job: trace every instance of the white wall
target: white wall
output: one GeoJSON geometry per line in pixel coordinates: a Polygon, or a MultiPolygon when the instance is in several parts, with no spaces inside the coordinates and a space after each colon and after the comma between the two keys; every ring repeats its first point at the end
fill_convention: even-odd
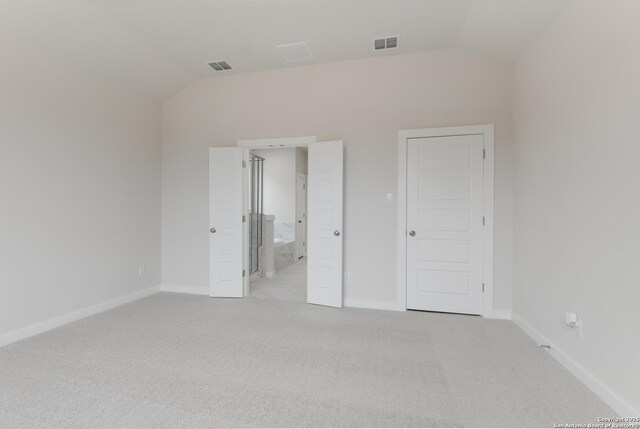
{"type": "Polygon", "coordinates": [[[589,384],[621,414],[640,415],[640,75],[640,2],[633,0],[600,1],[580,0],[572,3],[562,16],[516,66],[516,135],[515,272],[514,313],[550,342],[554,350],[565,355],[584,370],[583,380],[593,377],[589,384]],[[577,312],[584,320],[583,338],[578,338],[564,323],[565,311],[577,312]]]}
{"type": "Polygon", "coordinates": [[[264,157],[265,161],[263,165],[264,173],[264,213],[270,215],[275,215],[275,223],[295,223],[295,196],[296,152],[295,148],[280,149],[254,150],[255,154],[264,157]]]}
{"type": "Polygon", "coordinates": [[[205,287],[208,283],[208,167],[207,148],[211,146],[234,146],[239,139],[316,135],[321,140],[342,139],[345,143],[345,183],[344,266],[352,280],[345,287],[346,300],[390,305],[396,303],[396,206],[385,204],[385,193],[397,193],[397,137],[400,129],[491,123],[496,123],[496,193],[495,306],[501,310],[510,310],[512,273],[512,152],[511,139],[512,67],[503,62],[461,51],[446,50],[298,67],[247,74],[219,76],[197,81],[167,100],[163,106],[162,227],[162,283],[205,287]]]}
{"type": "Polygon", "coordinates": [[[13,39],[0,41],[2,64],[0,68],[0,337],[4,334],[159,284],[160,208],[160,103],[121,90],[93,76],[81,73],[23,41],[13,39]],[[138,277],[138,265],[147,265],[147,276],[138,277]]]}

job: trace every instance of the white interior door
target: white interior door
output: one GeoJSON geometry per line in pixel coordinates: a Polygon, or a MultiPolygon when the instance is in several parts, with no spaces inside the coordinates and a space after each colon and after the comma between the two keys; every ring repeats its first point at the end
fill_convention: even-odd
{"type": "Polygon", "coordinates": [[[210,148],[209,153],[209,201],[210,207],[209,214],[210,272],[210,297],[243,297],[243,224],[242,220],[243,210],[243,148],[229,147],[227,148],[210,148]]]}
{"type": "Polygon", "coordinates": [[[409,139],[407,151],[407,309],[473,314],[482,314],[483,244],[483,135],[466,135],[409,139]]]}
{"type": "Polygon", "coordinates": [[[299,259],[306,255],[306,232],[307,216],[306,212],[307,208],[307,192],[306,188],[307,178],[304,174],[297,173],[296,178],[296,230],[295,234],[296,258],[299,259]]]}
{"type": "Polygon", "coordinates": [[[308,264],[307,297],[307,303],[338,307],[342,307],[342,256],[343,192],[343,141],[334,141],[332,142],[321,142],[309,144],[308,155],[308,173],[307,252],[308,264]]]}

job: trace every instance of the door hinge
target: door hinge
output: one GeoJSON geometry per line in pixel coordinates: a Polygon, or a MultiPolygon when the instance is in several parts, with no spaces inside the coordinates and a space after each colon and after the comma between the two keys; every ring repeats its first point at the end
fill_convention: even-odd
{"type": "Polygon", "coordinates": [[[485,285],[486,284],[482,283],[482,291],[484,294],[485,290],[485,285]]]}
{"type": "Polygon", "coordinates": [[[485,226],[486,222],[486,219],[483,215],[482,221],[482,225],[485,226]]]}
{"type": "Polygon", "coordinates": [[[246,215],[242,215],[242,223],[246,223],[246,215]]]}
{"type": "Polygon", "coordinates": [[[246,162],[244,159],[242,162],[242,167],[245,168],[246,168],[246,162]]]}
{"type": "Polygon", "coordinates": [[[483,149],[483,159],[486,159],[486,149],[483,149]]]}
{"type": "Polygon", "coordinates": [[[244,279],[246,272],[247,271],[243,269],[242,272],[242,276],[244,279]]]}

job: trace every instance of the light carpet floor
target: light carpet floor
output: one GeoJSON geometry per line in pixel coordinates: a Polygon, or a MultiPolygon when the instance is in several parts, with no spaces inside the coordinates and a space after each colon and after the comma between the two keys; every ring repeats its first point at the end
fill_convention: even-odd
{"type": "Polygon", "coordinates": [[[307,273],[306,258],[302,258],[273,277],[269,278],[262,278],[256,281],[250,282],[250,297],[262,299],[269,299],[288,300],[302,302],[306,302],[306,279],[307,273]]]}
{"type": "MultiPolygon", "coordinates": [[[[599,416],[613,416],[613,412],[511,322],[443,314],[328,308],[304,304],[299,290],[282,292],[284,299],[274,299],[274,287],[282,278],[255,287],[247,299],[213,299],[201,296],[161,293],[0,349],[0,428],[78,427],[131,428],[334,426],[358,427],[439,426],[551,426],[555,423],[592,422],[599,416]]],[[[294,265],[289,275],[300,278],[301,265],[294,265]]],[[[300,283],[288,282],[289,287],[300,287],[300,283]]]]}

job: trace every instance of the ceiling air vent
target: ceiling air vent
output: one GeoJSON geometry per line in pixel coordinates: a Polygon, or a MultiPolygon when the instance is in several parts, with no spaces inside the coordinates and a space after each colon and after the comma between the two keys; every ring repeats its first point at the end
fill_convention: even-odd
{"type": "Polygon", "coordinates": [[[208,63],[208,65],[217,71],[225,71],[230,70],[233,68],[225,61],[219,61],[217,62],[212,62],[208,63]]]}
{"type": "Polygon", "coordinates": [[[399,36],[391,36],[384,38],[378,38],[374,39],[374,50],[379,50],[394,49],[398,47],[399,36]]]}
{"type": "Polygon", "coordinates": [[[306,42],[301,42],[299,43],[295,43],[279,45],[277,47],[280,51],[287,62],[290,63],[300,62],[313,60],[314,58],[306,42]]]}

